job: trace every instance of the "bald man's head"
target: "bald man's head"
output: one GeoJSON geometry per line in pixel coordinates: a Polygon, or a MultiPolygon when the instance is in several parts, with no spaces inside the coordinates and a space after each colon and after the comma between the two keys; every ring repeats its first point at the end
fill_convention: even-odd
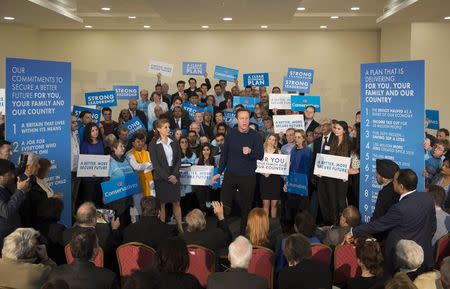
{"type": "Polygon", "coordinates": [[[341,217],[340,224],[342,227],[346,226],[355,227],[359,225],[361,217],[358,209],[354,206],[350,205],[343,210],[341,217]],[[341,219],[343,218],[344,220],[341,219]]]}
{"type": "Polygon", "coordinates": [[[78,208],[76,216],[76,221],[79,225],[94,226],[96,225],[96,208],[93,202],[85,202],[78,208]]]}

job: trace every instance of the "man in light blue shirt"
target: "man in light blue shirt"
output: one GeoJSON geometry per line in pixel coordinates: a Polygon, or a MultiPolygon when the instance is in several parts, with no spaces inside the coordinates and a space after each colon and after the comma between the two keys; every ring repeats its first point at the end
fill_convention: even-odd
{"type": "Polygon", "coordinates": [[[140,99],[137,100],[137,109],[143,111],[147,116],[148,118],[148,106],[150,102],[149,97],[149,91],[144,89],[140,91],[140,99]]]}

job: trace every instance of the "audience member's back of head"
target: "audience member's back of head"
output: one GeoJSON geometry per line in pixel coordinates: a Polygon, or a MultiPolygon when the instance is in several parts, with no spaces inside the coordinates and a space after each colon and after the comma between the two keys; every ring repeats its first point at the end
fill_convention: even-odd
{"type": "Polygon", "coordinates": [[[406,273],[402,272],[399,272],[394,275],[394,277],[385,284],[385,289],[418,289],[410,279],[406,273]]]}
{"type": "Polygon", "coordinates": [[[70,289],[69,285],[68,284],[65,280],[61,279],[51,279],[42,285],[41,289],[70,289]]]}
{"type": "Polygon", "coordinates": [[[158,271],[162,272],[173,273],[184,273],[189,265],[189,256],[187,248],[185,241],[178,237],[169,238],[159,244],[157,252],[157,267],[158,271]]]}
{"type": "Polygon", "coordinates": [[[409,169],[401,169],[396,173],[397,175],[397,183],[403,186],[406,191],[411,191],[416,190],[417,186],[418,180],[416,173],[413,170],[409,169]]]}
{"type": "Polygon", "coordinates": [[[147,268],[147,269],[136,271],[128,278],[123,288],[124,289],[159,289],[161,285],[161,282],[159,274],[152,268],[147,268]]]}
{"type": "Polygon", "coordinates": [[[74,233],[70,242],[70,247],[72,255],[75,259],[82,261],[88,261],[92,259],[97,254],[98,242],[97,236],[95,230],[91,228],[82,228],[84,229],[74,232],[74,233]]]}
{"type": "Polygon", "coordinates": [[[228,260],[229,258],[231,268],[235,268],[248,269],[249,264],[251,260],[253,248],[251,242],[246,238],[242,236],[238,236],[229,246],[228,251],[228,260]]]}
{"type": "Polygon", "coordinates": [[[77,211],[76,216],[76,220],[77,224],[84,225],[95,225],[96,221],[96,208],[93,202],[85,202],[85,203],[81,204],[77,211]]]}
{"type": "Polygon", "coordinates": [[[57,198],[49,198],[42,202],[40,203],[37,209],[37,215],[44,220],[53,222],[57,222],[60,220],[61,216],[64,206],[64,204],[62,200],[57,198]]]}
{"type": "Polygon", "coordinates": [[[310,243],[306,237],[300,233],[296,233],[291,235],[287,238],[283,252],[289,265],[295,265],[305,259],[311,259],[312,253],[310,243]]]}
{"type": "Polygon", "coordinates": [[[203,231],[206,227],[206,221],[203,212],[199,209],[195,209],[191,211],[186,215],[187,230],[190,232],[203,231]]]}
{"type": "Polygon", "coordinates": [[[261,208],[253,208],[250,212],[248,216],[246,229],[246,233],[249,239],[254,246],[262,246],[266,245],[269,241],[268,237],[269,233],[269,219],[267,213],[261,208]]]}
{"type": "Polygon", "coordinates": [[[311,215],[307,210],[303,210],[299,212],[298,212],[295,217],[295,228],[296,232],[302,234],[307,237],[309,238],[315,236],[316,232],[316,225],[314,219],[311,215]]]}
{"type": "Polygon", "coordinates": [[[450,257],[447,257],[442,260],[442,261],[440,269],[441,278],[441,282],[444,289],[450,289],[450,257]]]}
{"type": "Polygon", "coordinates": [[[39,232],[31,228],[18,228],[12,233],[4,238],[3,246],[2,251],[2,256],[11,259],[15,260],[28,259],[34,257],[33,253],[37,244],[37,239],[40,235],[39,232]]]}
{"type": "Polygon", "coordinates": [[[422,264],[424,260],[424,252],[422,247],[412,240],[408,240],[402,239],[397,243],[396,248],[397,264],[401,269],[414,270],[418,269],[422,264]]]}
{"type": "Polygon", "coordinates": [[[383,257],[379,242],[375,239],[366,236],[362,236],[357,239],[356,250],[356,255],[359,261],[371,274],[376,275],[381,275],[383,272],[383,257]]]}
{"type": "Polygon", "coordinates": [[[141,199],[140,203],[142,212],[142,216],[156,217],[159,213],[160,204],[157,198],[153,196],[145,196],[141,199]]]}
{"type": "Polygon", "coordinates": [[[435,203],[435,206],[441,207],[444,202],[445,198],[445,191],[441,186],[435,185],[429,184],[431,185],[427,185],[426,189],[428,193],[433,199],[435,203]]]}
{"type": "Polygon", "coordinates": [[[345,208],[342,213],[342,216],[345,220],[346,224],[350,227],[355,227],[359,225],[361,217],[359,210],[354,206],[350,205],[345,208]]]}

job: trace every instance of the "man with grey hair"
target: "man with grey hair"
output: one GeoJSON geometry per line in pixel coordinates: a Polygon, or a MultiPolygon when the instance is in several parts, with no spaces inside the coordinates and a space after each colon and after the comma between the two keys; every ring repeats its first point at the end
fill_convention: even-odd
{"type": "Polygon", "coordinates": [[[40,188],[40,187],[37,183],[36,176],[40,168],[39,161],[39,157],[36,153],[30,152],[25,152],[21,154],[19,161],[18,169],[19,179],[29,179],[30,186],[30,190],[26,193],[26,197],[20,209],[20,213],[22,222],[22,227],[32,227],[36,228],[38,218],[37,213],[37,208],[41,206],[48,198],[46,192],[40,188]]]}
{"type": "Polygon", "coordinates": [[[56,267],[56,264],[48,257],[45,245],[42,245],[38,243],[39,232],[31,228],[18,228],[4,239],[4,243],[2,251],[2,257],[0,260],[0,270],[1,274],[0,283],[0,288],[16,288],[39,289],[45,282],[48,278],[52,267],[56,267]]]}
{"type": "Polygon", "coordinates": [[[424,259],[424,253],[423,248],[414,241],[410,240],[403,239],[397,242],[395,253],[396,251],[397,264],[399,271],[406,273],[413,282],[418,275],[420,275],[423,271],[422,266],[424,259]]]}
{"type": "Polygon", "coordinates": [[[268,285],[264,279],[253,274],[248,273],[247,270],[252,257],[252,246],[249,240],[242,236],[238,236],[229,246],[228,258],[230,262],[230,271],[211,274],[208,279],[207,288],[210,289],[219,289],[242,288],[263,289],[268,288],[268,285]]]}

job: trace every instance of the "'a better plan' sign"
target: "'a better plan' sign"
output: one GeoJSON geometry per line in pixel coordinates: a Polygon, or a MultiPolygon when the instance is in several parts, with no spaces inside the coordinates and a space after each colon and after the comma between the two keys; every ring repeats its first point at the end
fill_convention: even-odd
{"type": "Polygon", "coordinates": [[[350,165],[351,158],[325,154],[317,154],[314,170],[314,175],[322,176],[339,179],[346,180],[348,179],[348,172],[350,165]]]}
{"type": "Polygon", "coordinates": [[[293,115],[275,115],[273,116],[274,128],[274,133],[281,133],[279,132],[285,133],[288,128],[301,129],[305,130],[304,120],[303,115],[297,114],[293,115]]]}
{"type": "Polygon", "coordinates": [[[257,160],[257,166],[256,173],[266,174],[285,175],[289,175],[290,155],[274,154],[269,154],[265,153],[263,160],[257,160]]]}
{"type": "Polygon", "coordinates": [[[183,185],[188,185],[209,186],[211,182],[214,170],[214,166],[207,166],[196,165],[186,168],[180,169],[180,183],[183,185]]]}
{"type": "Polygon", "coordinates": [[[108,155],[105,156],[101,155],[90,155],[80,154],[79,156],[77,173],[77,177],[109,177],[110,156],[108,155]]]}

